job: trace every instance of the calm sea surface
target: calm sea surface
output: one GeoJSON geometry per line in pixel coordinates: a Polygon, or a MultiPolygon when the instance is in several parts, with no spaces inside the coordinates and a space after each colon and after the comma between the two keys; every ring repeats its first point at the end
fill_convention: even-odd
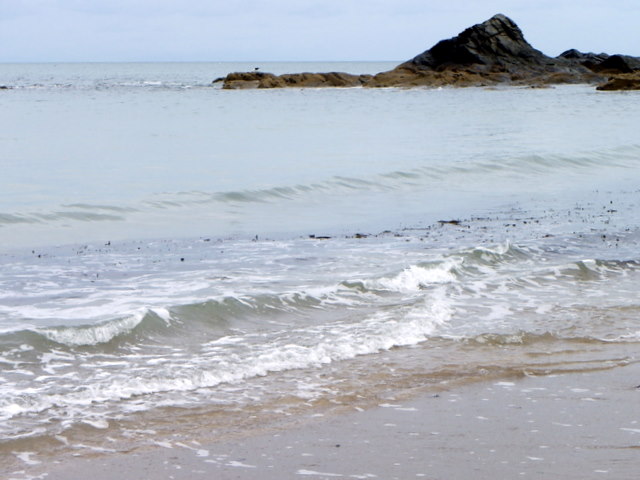
{"type": "Polygon", "coordinates": [[[199,441],[257,429],[273,421],[374,405],[399,392],[441,388],[482,378],[510,378],[625,366],[640,356],[640,94],[597,92],[593,87],[428,89],[308,89],[225,91],[210,81],[234,70],[376,72],[393,68],[392,63],[286,64],[0,64],[0,117],[0,472],[45,471],[47,458],[117,451],[180,440],[199,441]]]}

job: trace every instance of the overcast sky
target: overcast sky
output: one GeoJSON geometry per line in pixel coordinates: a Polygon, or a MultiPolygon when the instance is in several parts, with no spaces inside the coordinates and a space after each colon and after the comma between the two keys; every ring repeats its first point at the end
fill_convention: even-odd
{"type": "Polygon", "coordinates": [[[429,48],[439,40],[454,36],[467,27],[486,20],[496,13],[504,13],[518,24],[531,44],[548,55],[555,56],[567,49],[640,55],[640,0],[632,0],[360,0],[0,0],[0,62],[27,61],[239,61],[406,60],[429,48]]]}

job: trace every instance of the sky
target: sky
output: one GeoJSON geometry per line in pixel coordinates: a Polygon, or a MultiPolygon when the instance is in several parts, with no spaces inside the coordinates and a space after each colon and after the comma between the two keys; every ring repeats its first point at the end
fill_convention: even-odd
{"type": "Polygon", "coordinates": [[[507,15],[519,25],[529,43],[547,55],[555,56],[570,48],[588,51],[640,55],[640,0],[634,0],[322,0],[0,0],[0,62],[173,61],[404,61],[431,47],[441,39],[453,37],[466,28],[499,13],[507,15]]]}

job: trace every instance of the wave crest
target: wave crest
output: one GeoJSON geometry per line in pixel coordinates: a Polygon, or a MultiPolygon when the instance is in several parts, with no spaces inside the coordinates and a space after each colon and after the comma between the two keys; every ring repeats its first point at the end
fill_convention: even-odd
{"type": "Polygon", "coordinates": [[[152,310],[144,310],[125,317],[112,320],[102,323],[94,325],[69,327],[61,327],[39,328],[34,331],[50,341],[71,347],[88,346],[92,346],[109,343],[118,338],[125,337],[132,333],[142,324],[144,320],[153,317],[161,319],[168,323],[171,317],[169,313],[166,309],[156,309],[152,310]]]}

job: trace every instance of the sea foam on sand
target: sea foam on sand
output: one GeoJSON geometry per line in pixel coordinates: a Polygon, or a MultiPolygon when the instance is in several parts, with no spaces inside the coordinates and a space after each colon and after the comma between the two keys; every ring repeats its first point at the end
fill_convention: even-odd
{"type": "Polygon", "coordinates": [[[60,464],[47,466],[47,480],[80,480],[90,474],[93,480],[140,477],[186,479],[207,478],[270,479],[308,477],[312,478],[405,479],[412,478],[483,479],[528,477],[533,478],[636,478],[637,451],[640,446],[640,391],[636,387],[640,373],[639,365],[632,363],[626,366],[574,374],[531,377],[506,381],[483,381],[439,392],[425,392],[416,398],[382,398],[378,408],[333,416],[298,419],[294,425],[207,445],[189,447],[184,437],[169,450],[163,448],[95,458],[77,458],[60,464]],[[204,448],[211,454],[205,458],[197,453],[204,448]]]}

